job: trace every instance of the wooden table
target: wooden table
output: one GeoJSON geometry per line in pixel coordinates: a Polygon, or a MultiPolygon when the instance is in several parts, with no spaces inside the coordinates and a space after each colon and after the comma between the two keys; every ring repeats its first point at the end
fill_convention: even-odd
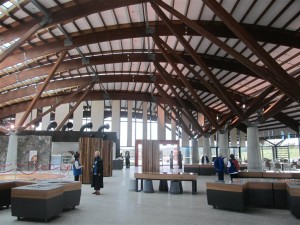
{"type": "Polygon", "coordinates": [[[197,179],[198,175],[193,173],[158,173],[152,172],[154,173],[149,172],[146,172],[142,173],[135,173],[134,176],[136,180],[136,192],[142,191],[143,189],[143,180],[165,180],[184,181],[191,181],[192,183],[192,194],[196,194],[197,190],[197,179]],[[139,179],[141,182],[141,189],[139,190],[138,188],[139,184],[138,186],[139,179]]]}

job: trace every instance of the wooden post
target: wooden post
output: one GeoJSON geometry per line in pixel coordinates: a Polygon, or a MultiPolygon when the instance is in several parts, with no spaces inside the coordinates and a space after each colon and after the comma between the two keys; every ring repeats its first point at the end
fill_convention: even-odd
{"type": "Polygon", "coordinates": [[[106,177],[112,176],[112,158],[113,154],[112,149],[113,145],[112,141],[104,140],[100,138],[84,137],[79,139],[79,147],[81,163],[84,167],[82,177],[82,183],[85,184],[90,184],[91,182],[91,176],[92,166],[94,159],[94,152],[96,151],[100,151],[100,156],[103,160],[103,165],[104,169],[103,174],[106,177]]]}

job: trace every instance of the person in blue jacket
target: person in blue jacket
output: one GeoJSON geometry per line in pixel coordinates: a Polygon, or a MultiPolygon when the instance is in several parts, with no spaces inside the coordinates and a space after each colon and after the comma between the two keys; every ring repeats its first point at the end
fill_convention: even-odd
{"type": "Polygon", "coordinates": [[[77,151],[74,155],[74,159],[73,170],[74,179],[75,181],[79,181],[79,177],[82,173],[82,169],[83,167],[80,163],[79,159],[80,155],[77,151]]]}
{"type": "Polygon", "coordinates": [[[215,160],[214,161],[214,166],[217,172],[218,176],[218,180],[220,181],[224,181],[224,174],[225,170],[226,170],[224,161],[225,157],[220,153],[218,157],[217,156],[215,160]]]}

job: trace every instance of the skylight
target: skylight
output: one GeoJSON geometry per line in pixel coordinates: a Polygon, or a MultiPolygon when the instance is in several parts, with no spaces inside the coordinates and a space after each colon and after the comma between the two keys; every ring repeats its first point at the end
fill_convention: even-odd
{"type": "Polygon", "coordinates": [[[8,9],[12,6],[14,5],[9,1],[8,1],[5,3],[1,5],[5,7],[8,9]]]}

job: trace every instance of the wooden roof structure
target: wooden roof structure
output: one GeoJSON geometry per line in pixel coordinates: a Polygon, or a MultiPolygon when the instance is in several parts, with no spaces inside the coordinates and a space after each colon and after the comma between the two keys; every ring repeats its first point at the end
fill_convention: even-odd
{"type": "MultiPolygon", "coordinates": [[[[256,124],[260,131],[287,128],[299,134],[300,108],[300,1],[290,0],[148,0],[0,0],[0,119],[4,128],[5,119],[17,113],[26,111],[16,129],[23,129],[31,124],[23,124],[32,110],[52,105],[52,110],[60,104],[83,101],[88,105],[90,100],[105,100],[105,109],[111,108],[111,100],[121,100],[121,109],[127,111],[127,100],[135,100],[134,108],[138,111],[142,111],[142,101],[150,102],[149,111],[155,115],[159,105],[163,108],[168,118],[173,119],[192,137],[197,137],[220,129],[237,127],[243,131],[248,124],[256,124]],[[197,113],[202,113],[206,121],[201,125],[197,119],[197,113]],[[188,118],[188,125],[182,118],[188,118]]],[[[34,120],[39,121],[42,115],[34,120]]],[[[74,111],[78,104],[74,104],[74,111]]]]}

